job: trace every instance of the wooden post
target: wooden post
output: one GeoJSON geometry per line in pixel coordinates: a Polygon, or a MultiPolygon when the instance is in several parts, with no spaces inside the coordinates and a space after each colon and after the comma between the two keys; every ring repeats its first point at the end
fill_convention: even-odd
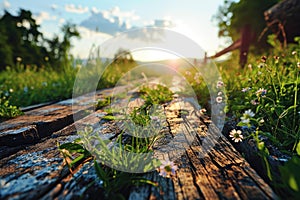
{"type": "Polygon", "coordinates": [[[251,27],[248,23],[247,26],[246,24],[242,30],[241,38],[240,55],[239,64],[243,69],[247,61],[247,56],[249,49],[249,48],[251,41],[251,27]]]}

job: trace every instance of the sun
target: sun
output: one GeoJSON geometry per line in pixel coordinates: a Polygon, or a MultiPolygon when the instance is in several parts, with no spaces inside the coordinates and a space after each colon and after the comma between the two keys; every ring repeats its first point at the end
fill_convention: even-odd
{"type": "Polygon", "coordinates": [[[171,53],[166,50],[162,49],[144,49],[146,50],[141,50],[132,52],[132,55],[135,61],[136,60],[146,62],[156,61],[167,60],[171,60],[176,59],[179,57],[176,55],[171,53]]]}

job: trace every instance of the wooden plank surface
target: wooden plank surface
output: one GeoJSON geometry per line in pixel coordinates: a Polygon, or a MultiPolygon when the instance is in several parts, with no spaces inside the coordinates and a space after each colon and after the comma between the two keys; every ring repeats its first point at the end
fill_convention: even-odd
{"type": "MultiPolygon", "coordinates": [[[[158,158],[174,160],[179,169],[176,176],[171,179],[162,177],[155,171],[145,174],[146,178],[158,183],[159,187],[146,185],[134,188],[130,192],[129,199],[273,199],[277,198],[272,190],[258,175],[220,132],[210,121],[208,117],[200,114],[190,102],[181,98],[181,106],[177,107],[178,101],[173,101],[164,106],[168,127],[164,130],[165,138],[164,145],[156,145],[155,154],[158,158]],[[182,137],[188,138],[187,145],[181,145],[182,137]],[[182,108],[186,113],[182,115],[182,108]]],[[[77,138],[75,123],[82,126],[88,124],[94,126],[99,125],[104,129],[103,134],[118,134],[115,122],[102,120],[101,116],[105,115],[105,111],[99,110],[77,121],[58,128],[49,128],[49,134],[45,135],[34,143],[0,147],[1,156],[0,161],[0,199],[77,199],[81,198],[88,199],[97,199],[102,192],[102,186],[98,184],[88,187],[89,183],[96,179],[96,175],[92,161],[80,164],[71,175],[64,161],[58,149],[57,143],[70,142],[77,138]]],[[[43,112],[41,107],[29,112],[34,113],[43,112]]],[[[47,120],[47,115],[39,115],[39,120],[47,120]]],[[[47,105],[44,110],[50,110],[47,105]]],[[[33,125],[29,120],[28,125],[33,125]]],[[[58,114],[59,119],[62,116],[58,114]]]]}
{"type": "MultiPolygon", "coordinates": [[[[178,166],[177,176],[171,179],[163,181],[156,171],[146,177],[152,180],[164,183],[168,183],[169,187],[166,188],[164,185],[160,188],[146,186],[133,189],[129,199],[277,199],[277,197],[270,187],[264,182],[250,166],[244,158],[234,148],[224,136],[220,135],[218,128],[214,127],[213,124],[208,124],[206,118],[199,118],[189,115],[188,121],[182,120],[177,120],[177,123],[184,123],[195,124],[195,120],[198,121],[199,126],[206,126],[205,132],[196,131],[199,137],[195,137],[193,143],[175,162],[178,166]],[[208,143],[215,144],[211,150],[204,152],[203,140],[212,140],[208,143]],[[214,135],[219,135],[219,137],[214,137],[214,135]]],[[[182,126],[183,128],[178,130],[177,134],[183,131],[186,136],[195,127],[187,126],[182,126]]],[[[185,104],[185,109],[189,110],[188,104],[185,104]]],[[[170,118],[166,120],[173,121],[175,120],[170,118]]]]}

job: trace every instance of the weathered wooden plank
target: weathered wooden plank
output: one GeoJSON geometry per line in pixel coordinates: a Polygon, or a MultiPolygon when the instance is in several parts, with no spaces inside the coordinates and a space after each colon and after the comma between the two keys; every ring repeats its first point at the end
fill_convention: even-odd
{"type": "MultiPolygon", "coordinates": [[[[27,144],[32,144],[50,135],[54,132],[58,131],[71,124],[74,122],[74,116],[76,116],[76,121],[88,115],[88,110],[93,111],[97,100],[109,95],[114,91],[116,93],[118,88],[112,89],[107,89],[95,92],[95,97],[93,93],[71,99],[62,101],[49,105],[35,109],[27,111],[24,115],[5,121],[0,123],[0,146],[15,146],[27,144]]],[[[124,90],[124,86],[119,86],[120,93],[124,90]]]]}
{"type": "MultiPolygon", "coordinates": [[[[63,158],[58,149],[58,143],[71,142],[79,136],[76,133],[76,129],[74,123],[55,133],[50,137],[44,139],[33,145],[14,147],[4,147],[1,152],[7,156],[0,158],[0,199],[52,199],[56,198],[61,199],[69,199],[80,198],[84,190],[88,190],[87,186],[96,179],[96,175],[92,166],[92,163],[87,163],[77,167],[73,176],[65,164],[63,158]]],[[[99,110],[93,115],[84,118],[76,122],[78,124],[84,124],[88,121],[91,126],[98,124],[101,120],[96,113],[104,112],[99,110]]],[[[92,200],[93,194],[101,193],[101,187],[96,185],[90,193],[84,193],[85,197],[92,200]]],[[[106,126],[104,120],[103,122],[103,126],[106,126]]]]}
{"type": "MultiPolygon", "coordinates": [[[[146,178],[158,183],[158,187],[147,185],[131,189],[129,199],[273,199],[277,198],[272,190],[257,174],[228,141],[210,121],[207,117],[195,115],[195,107],[188,101],[181,99],[182,102],[175,101],[165,106],[166,120],[168,127],[162,131],[165,137],[155,148],[155,155],[161,159],[175,160],[175,164],[179,167],[177,175],[171,179],[161,177],[156,171],[145,174],[146,178]]],[[[0,199],[78,199],[82,197],[86,199],[97,199],[103,194],[101,182],[97,181],[92,187],[87,187],[91,182],[97,179],[92,162],[83,163],[75,169],[74,174],[70,173],[64,162],[58,150],[57,143],[71,142],[78,137],[76,133],[78,127],[83,127],[88,124],[96,128],[101,126],[103,134],[120,134],[114,121],[108,122],[101,120],[101,116],[106,114],[99,110],[59,130],[55,132],[53,128],[48,128],[53,132],[38,140],[35,144],[0,148],[0,152],[7,156],[0,158],[0,199]]],[[[39,108],[30,112],[39,113],[39,108]]]]}
{"type": "MultiPolygon", "coordinates": [[[[164,192],[164,196],[157,192],[153,192],[156,188],[142,190],[144,189],[133,190],[129,199],[136,199],[137,196],[141,195],[145,199],[150,199],[150,197],[156,199],[276,199],[277,197],[270,187],[264,182],[250,166],[247,162],[234,148],[224,136],[214,137],[214,135],[220,135],[219,130],[211,124],[209,129],[207,126],[207,133],[196,132],[201,137],[195,137],[193,143],[175,162],[178,166],[177,176],[170,179],[173,183],[175,193],[175,197],[166,192],[164,192]],[[205,140],[207,139],[206,144],[211,144],[213,148],[206,153],[202,140],[204,135],[206,135],[205,140]]],[[[173,132],[175,136],[181,132],[188,136],[194,127],[186,125],[184,128],[179,129],[177,133],[173,132]]],[[[182,120],[177,120],[177,122],[195,124],[196,116],[188,116],[188,121],[182,120]]],[[[158,173],[153,171],[151,179],[154,180],[158,180],[158,173]]],[[[207,124],[198,118],[198,124],[203,125],[207,124]]],[[[186,110],[192,110],[188,108],[188,104],[184,104],[186,110]]],[[[174,119],[169,118],[166,120],[174,121],[174,119]]],[[[175,110],[169,112],[175,112],[179,112],[175,110]]],[[[168,116],[174,116],[172,113],[168,116]]]]}

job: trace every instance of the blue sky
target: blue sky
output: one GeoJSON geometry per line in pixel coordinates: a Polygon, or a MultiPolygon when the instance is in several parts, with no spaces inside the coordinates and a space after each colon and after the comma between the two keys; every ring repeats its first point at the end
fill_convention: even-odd
{"type": "Polygon", "coordinates": [[[222,5],[224,0],[211,0],[207,1],[191,0],[132,0],[90,0],[86,1],[78,0],[54,0],[50,1],[34,0],[2,0],[0,7],[2,12],[5,9],[14,14],[21,8],[30,10],[33,13],[34,17],[41,26],[41,30],[47,38],[51,38],[55,34],[59,34],[60,28],[66,21],[71,22],[77,25],[82,37],[80,40],[73,40],[72,54],[76,57],[84,58],[88,56],[90,50],[93,44],[98,45],[108,40],[121,32],[143,27],[150,26],[165,28],[182,34],[195,42],[211,55],[224,47],[224,41],[217,36],[218,29],[215,22],[212,21],[212,17],[217,11],[219,6],[222,5]]]}

